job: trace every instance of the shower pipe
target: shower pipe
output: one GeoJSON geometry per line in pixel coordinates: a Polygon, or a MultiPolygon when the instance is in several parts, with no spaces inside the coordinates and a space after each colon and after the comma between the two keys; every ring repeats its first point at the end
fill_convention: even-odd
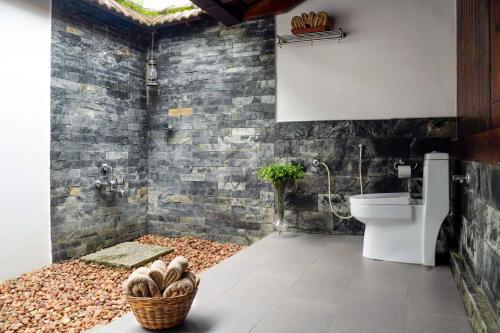
{"type": "MultiPolygon", "coordinates": [[[[334,215],[341,219],[348,219],[352,218],[352,215],[343,216],[336,212],[334,208],[333,207],[331,199],[331,186],[333,183],[329,168],[326,164],[316,159],[312,161],[313,166],[317,167],[320,165],[324,166],[327,172],[328,178],[328,196],[329,204],[330,208],[334,215]]],[[[362,171],[362,155],[363,145],[359,143],[359,161],[358,168],[359,174],[360,192],[362,196],[363,194],[362,171]]]]}

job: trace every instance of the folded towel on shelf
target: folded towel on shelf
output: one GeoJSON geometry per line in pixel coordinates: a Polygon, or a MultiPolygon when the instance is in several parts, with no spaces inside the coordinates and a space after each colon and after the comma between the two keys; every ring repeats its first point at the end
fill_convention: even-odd
{"type": "Polygon", "coordinates": [[[165,297],[169,297],[180,296],[188,294],[192,292],[193,292],[195,286],[190,279],[186,277],[174,282],[167,287],[163,293],[164,298],[165,297]]]}
{"type": "Polygon", "coordinates": [[[181,264],[174,260],[167,265],[167,269],[166,273],[164,277],[163,286],[164,288],[168,288],[169,285],[175,282],[181,278],[183,271],[181,264]]]}
{"type": "Polygon", "coordinates": [[[124,290],[127,295],[138,297],[160,297],[161,295],[160,289],[156,283],[148,276],[150,269],[143,267],[141,267],[132,272],[129,277],[125,282],[123,286],[124,290]]]}
{"type": "Polygon", "coordinates": [[[156,260],[151,266],[149,270],[148,276],[156,283],[160,290],[161,291],[165,288],[164,283],[165,276],[167,272],[167,267],[165,263],[161,260],[156,260]]]}

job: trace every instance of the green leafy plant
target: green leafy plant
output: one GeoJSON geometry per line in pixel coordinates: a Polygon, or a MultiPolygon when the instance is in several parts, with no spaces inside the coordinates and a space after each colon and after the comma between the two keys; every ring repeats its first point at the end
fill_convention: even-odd
{"type": "Polygon", "coordinates": [[[157,11],[148,9],[143,7],[128,0],[115,0],[120,4],[139,13],[144,15],[153,17],[157,16],[177,13],[186,11],[191,10],[196,8],[197,6],[191,5],[169,8],[163,10],[157,11]]]}
{"type": "Polygon", "coordinates": [[[298,180],[304,177],[304,172],[303,168],[299,165],[294,165],[289,163],[285,164],[274,163],[263,167],[259,169],[258,174],[260,179],[266,181],[273,183],[273,184],[285,182],[286,183],[293,181],[298,180]]]}
{"type": "Polygon", "coordinates": [[[272,183],[275,190],[275,202],[274,200],[275,207],[276,219],[275,224],[277,229],[281,232],[281,226],[284,220],[285,200],[285,191],[286,187],[290,182],[298,180],[304,177],[304,169],[299,165],[294,165],[289,163],[285,164],[274,163],[263,167],[258,170],[258,175],[261,180],[267,181],[272,183]]]}

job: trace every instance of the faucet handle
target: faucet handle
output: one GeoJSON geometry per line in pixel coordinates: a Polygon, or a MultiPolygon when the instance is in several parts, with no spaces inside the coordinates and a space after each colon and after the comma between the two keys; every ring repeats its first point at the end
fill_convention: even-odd
{"type": "Polygon", "coordinates": [[[109,165],[108,164],[104,164],[102,165],[100,170],[102,175],[106,176],[111,174],[112,175],[113,168],[109,165]]]}
{"type": "Polygon", "coordinates": [[[452,175],[452,181],[457,182],[459,182],[461,184],[466,183],[464,184],[469,184],[470,180],[470,175],[468,174],[464,175],[452,175]]]}

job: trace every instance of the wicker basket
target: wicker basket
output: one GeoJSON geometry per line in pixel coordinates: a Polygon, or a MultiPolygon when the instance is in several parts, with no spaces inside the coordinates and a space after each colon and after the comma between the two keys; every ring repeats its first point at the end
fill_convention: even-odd
{"type": "Polygon", "coordinates": [[[137,321],[145,328],[155,330],[170,328],[178,325],[182,323],[188,314],[197,292],[197,288],[191,293],[186,295],[173,297],[145,298],[127,296],[127,301],[131,306],[137,321]]]}

